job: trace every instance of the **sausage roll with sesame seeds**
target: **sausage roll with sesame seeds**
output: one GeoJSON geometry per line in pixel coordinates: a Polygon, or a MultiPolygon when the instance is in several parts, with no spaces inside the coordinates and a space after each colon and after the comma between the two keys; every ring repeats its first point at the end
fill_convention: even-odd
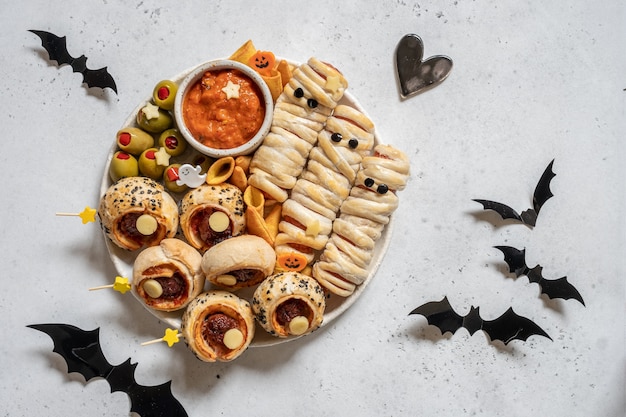
{"type": "Polygon", "coordinates": [[[190,302],[182,317],[181,332],[187,345],[197,358],[206,362],[226,362],[234,360],[246,350],[254,337],[255,327],[254,317],[249,302],[227,291],[216,290],[202,293],[190,302]]]}
{"type": "Polygon", "coordinates": [[[164,238],[170,238],[176,235],[179,223],[178,206],[174,199],[167,193],[162,185],[147,177],[129,177],[121,179],[109,187],[102,197],[97,211],[101,226],[106,236],[115,244],[121,248],[132,251],[145,247],[158,245],[164,238]]]}
{"type": "Polygon", "coordinates": [[[245,224],[243,193],[238,187],[228,183],[214,185],[204,184],[188,192],[182,199],[180,203],[180,227],[187,241],[195,248],[203,253],[214,245],[231,237],[240,235],[244,232],[245,224]]]}
{"type": "Polygon", "coordinates": [[[309,276],[293,271],[275,273],[267,278],[258,286],[253,295],[252,306],[257,321],[263,329],[275,336],[283,338],[291,336],[299,336],[311,333],[321,325],[326,305],[324,290],[317,281],[309,276]]]}

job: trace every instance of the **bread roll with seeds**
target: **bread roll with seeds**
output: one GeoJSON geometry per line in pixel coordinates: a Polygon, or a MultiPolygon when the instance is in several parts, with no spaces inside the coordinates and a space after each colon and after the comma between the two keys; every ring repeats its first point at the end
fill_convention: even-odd
{"type": "Polygon", "coordinates": [[[158,245],[164,238],[170,238],[176,235],[179,222],[178,208],[174,199],[167,193],[162,185],[151,179],[144,177],[129,177],[121,179],[109,187],[102,197],[97,211],[104,234],[115,244],[121,248],[132,251],[146,247],[158,245]]]}
{"type": "Polygon", "coordinates": [[[254,336],[255,330],[254,316],[249,302],[227,291],[216,291],[202,293],[190,302],[182,317],[181,326],[181,332],[188,347],[198,359],[207,362],[227,362],[236,359],[248,348],[254,336]]]}
{"type": "Polygon", "coordinates": [[[245,229],[245,223],[243,193],[238,187],[228,183],[214,185],[204,184],[189,191],[182,199],[180,203],[180,226],[183,233],[188,242],[202,253],[219,242],[243,233],[245,229]]]}
{"type": "Polygon", "coordinates": [[[321,324],[326,306],[324,291],[317,281],[310,277],[296,272],[280,272],[265,279],[255,290],[252,301],[252,306],[257,321],[266,331],[275,336],[283,338],[291,336],[300,336],[310,333],[318,328],[321,324]]]}

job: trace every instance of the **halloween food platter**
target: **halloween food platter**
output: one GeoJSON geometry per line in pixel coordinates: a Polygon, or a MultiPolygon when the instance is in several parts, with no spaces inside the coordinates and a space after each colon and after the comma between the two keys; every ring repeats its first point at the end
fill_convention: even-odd
{"type": "MultiPolygon", "coordinates": [[[[239,325],[247,330],[234,339],[245,348],[268,346],[293,340],[331,323],[357,301],[374,276],[388,248],[391,236],[391,214],[397,206],[396,191],[403,189],[408,177],[408,160],[402,152],[382,144],[358,100],[346,90],[347,82],[336,67],[313,58],[305,63],[275,57],[270,52],[256,51],[250,40],[229,58],[215,61],[234,65],[236,75],[250,74],[237,63],[244,62],[256,73],[249,76],[259,85],[258,78],[265,82],[258,97],[270,122],[257,149],[228,153],[228,146],[215,145],[216,153],[204,151],[184,124],[182,105],[189,95],[192,75],[203,88],[238,100],[241,81],[206,81],[207,63],[202,63],[156,85],[153,95],[137,106],[124,122],[109,153],[100,187],[101,202],[98,213],[109,255],[119,275],[133,282],[132,294],[150,313],[173,329],[181,329],[186,343],[201,360],[214,361],[216,356],[203,357],[194,334],[208,314],[200,309],[214,301],[229,311],[252,307],[254,320],[241,319],[239,325]],[[168,289],[164,279],[142,279],[153,269],[181,268],[188,267],[190,276],[202,275],[202,279],[188,286],[183,307],[159,307],[159,300],[168,289]],[[298,187],[303,176],[308,184],[318,182],[333,184],[347,175],[346,183],[329,222],[319,214],[324,208],[311,212],[311,197],[320,191],[298,187]],[[314,312],[290,315],[286,329],[271,327],[272,314],[287,303],[266,307],[264,293],[282,297],[280,290],[319,308],[314,312]],[[298,141],[315,124],[315,142],[303,147],[298,141]],[[349,266],[345,258],[350,250],[359,252],[355,257],[365,258],[360,265],[349,266]],[[281,134],[291,140],[292,145],[271,147],[281,134]],[[211,209],[200,200],[210,193],[218,194],[211,209]],[[368,195],[390,200],[380,211],[368,195]],[[115,235],[126,226],[141,239],[115,235]],[[285,187],[282,177],[295,168],[292,185],[285,187]],[[147,144],[129,152],[136,137],[147,144]],[[200,231],[198,213],[205,213],[204,232],[200,231]],[[373,219],[359,217],[358,209],[372,213],[373,219]],[[336,267],[343,264],[351,270],[343,275],[336,267]],[[270,55],[271,63],[254,63],[270,55]],[[125,204],[133,216],[121,213],[125,204]],[[190,254],[186,260],[179,259],[181,252],[190,254]],[[345,233],[335,225],[341,219],[345,233]],[[137,203],[147,193],[150,199],[137,203]],[[153,122],[146,120],[151,111],[153,122]],[[314,80],[323,87],[308,83],[314,80]],[[292,156],[291,148],[300,155],[292,156]]],[[[237,351],[217,358],[224,361],[235,359],[241,352],[237,351]]],[[[326,201],[331,190],[322,190],[326,201]]]]}

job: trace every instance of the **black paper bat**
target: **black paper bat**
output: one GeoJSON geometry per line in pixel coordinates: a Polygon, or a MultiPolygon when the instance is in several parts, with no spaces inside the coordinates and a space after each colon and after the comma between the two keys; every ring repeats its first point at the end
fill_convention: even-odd
{"type": "Polygon", "coordinates": [[[505,345],[515,339],[526,341],[531,335],[538,335],[546,337],[552,340],[548,334],[532,321],[527,318],[517,315],[511,307],[503,314],[499,317],[491,321],[481,319],[479,312],[479,307],[472,306],[468,314],[464,316],[462,316],[455,312],[445,296],[441,301],[433,302],[429,302],[414,309],[409,314],[417,314],[425,316],[429,324],[433,325],[439,328],[442,334],[449,332],[454,333],[461,327],[466,328],[471,336],[479,330],[483,330],[492,340],[501,340],[505,345]]]}
{"type": "Polygon", "coordinates": [[[109,73],[106,67],[95,70],[88,69],[86,64],[87,58],[83,55],[77,58],[72,57],[69,53],[67,49],[65,36],[59,37],[49,32],[36,30],[29,30],[41,39],[43,48],[48,52],[50,60],[55,60],[60,65],[69,64],[75,73],[81,73],[83,76],[83,81],[88,87],[111,88],[117,95],[117,90],[115,82],[113,78],[109,73]]]}
{"type": "Polygon", "coordinates": [[[540,210],[546,201],[554,196],[550,189],[550,182],[556,174],[552,170],[554,160],[552,160],[541,177],[535,189],[533,196],[533,207],[526,210],[519,214],[509,206],[494,201],[478,199],[472,199],[483,205],[484,210],[492,210],[498,213],[504,220],[509,219],[514,219],[530,227],[534,227],[540,210]]]}
{"type": "Polygon", "coordinates": [[[54,345],[53,351],[61,355],[67,363],[68,373],[77,372],[83,375],[87,381],[98,376],[108,381],[112,392],[121,391],[127,393],[131,402],[131,411],[136,413],[143,417],[184,417],[189,416],[180,403],[173,395],[171,391],[171,380],[159,386],[143,386],[136,383],[134,374],[137,364],[132,364],[129,359],[119,365],[111,365],[104,356],[99,341],[99,328],[90,331],[86,331],[74,326],[65,324],[35,324],[26,326],[46,333],[52,338],[54,345]]]}
{"type": "Polygon", "coordinates": [[[551,299],[557,298],[566,299],[575,299],[585,306],[582,296],[572,284],[568,282],[565,276],[558,279],[551,280],[545,279],[542,275],[542,266],[538,265],[533,268],[529,268],[526,263],[525,256],[525,249],[520,250],[516,248],[508,246],[495,246],[495,248],[500,250],[504,255],[504,259],[509,267],[509,272],[514,273],[518,278],[522,275],[526,275],[531,283],[536,283],[540,286],[542,294],[546,294],[551,299]]]}

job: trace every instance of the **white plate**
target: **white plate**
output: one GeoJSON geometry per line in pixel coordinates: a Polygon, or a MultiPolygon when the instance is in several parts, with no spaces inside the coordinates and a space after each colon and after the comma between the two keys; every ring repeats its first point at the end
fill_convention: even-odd
{"type": "MultiPolygon", "coordinates": [[[[354,293],[347,297],[341,297],[331,294],[328,298],[322,327],[330,324],[353,304],[360,296],[374,276],[388,247],[391,236],[392,220],[383,230],[381,236],[376,245],[371,263],[368,269],[369,274],[365,281],[355,289],[354,293]]],[[[105,237],[106,245],[111,259],[119,275],[132,280],[132,272],[134,260],[140,251],[129,252],[120,248],[105,237]]],[[[257,325],[254,339],[250,346],[255,347],[269,346],[290,341],[298,337],[279,338],[271,335],[257,325]]],[[[163,312],[151,309],[141,300],[137,299],[150,313],[174,329],[180,329],[182,310],[177,312],[163,312]]],[[[117,149],[115,140],[108,156],[100,188],[100,195],[103,195],[112,183],[109,174],[109,166],[114,153],[117,149]]],[[[147,102],[152,100],[150,95],[144,102],[140,103],[119,129],[130,126],[136,126],[135,117],[137,113],[147,102]]],[[[347,90],[340,103],[351,106],[362,112],[366,113],[357,100],[347,90]]],[[[189,146],[184,154],[170,161],[178,160],[189,162],[195,151],[189,146]]],[[[190,67],[170,80],[178,83],[194,69],[190,67]]],[[[250,299],[254,289],[244,289],[237,292],[238,296],[250,299]]],[[[211,289],[213,285],[207,282],[205,290],[211,289]]],[[[375,144],[380,143],[377,135],[375,135],[375,144]]],[[[289,61],[292,65],[300,65],[295,62],[289,61]]],[[[178,238],[184,239],[182,235],[178,238]]]]}

